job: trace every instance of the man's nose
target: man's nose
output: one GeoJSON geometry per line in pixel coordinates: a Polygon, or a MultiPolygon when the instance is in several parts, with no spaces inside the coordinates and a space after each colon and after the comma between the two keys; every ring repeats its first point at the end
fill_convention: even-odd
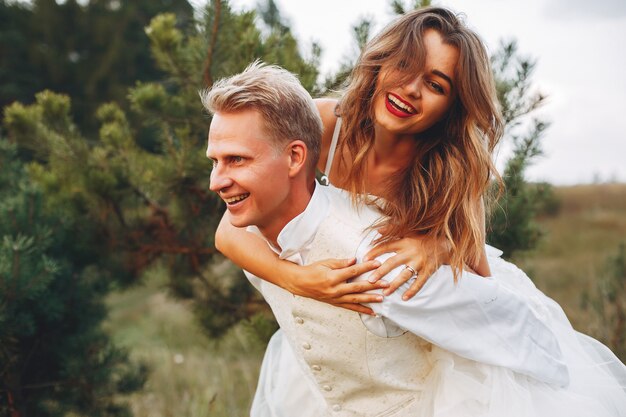
{"type": "Polygon", "coordinates": [[[231,186],[233,182],[232,179],[224,169],[219,164],[215,164],[211,172],[210,179],[210,190],[218,193],[226,189],[231,186]]]}

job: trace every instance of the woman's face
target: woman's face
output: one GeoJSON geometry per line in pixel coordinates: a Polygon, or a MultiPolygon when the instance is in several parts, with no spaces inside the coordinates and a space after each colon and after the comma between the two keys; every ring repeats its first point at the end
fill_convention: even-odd
{"type": "Polygon", "coordinates": [[[374,115],[376,124],[393,134],[414,134],[422,132],[429,128],[443,118],[454,102],[456,95],[456,87],[454,75],[459,56],[458,48],[443,43],[441,35],[435,29],[430,29],[424,32],[424,42],[426,53],[424,72],[417,75],[406,83],[402,81],[403,70],[386,66],[382,67],[377,79],[377,93],[374,100],[374,115]]]}

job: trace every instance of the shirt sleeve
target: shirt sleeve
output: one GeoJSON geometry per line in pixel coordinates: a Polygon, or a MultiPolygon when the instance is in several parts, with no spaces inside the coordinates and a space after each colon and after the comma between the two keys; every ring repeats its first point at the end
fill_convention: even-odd
{"type": "MultiPolygon", "coordinates": [[[[404,301],[401,297],[411,284],[410,280],[381,302],[368,304],[380,318],[364,318],[364,324],[374,333],[380,335],[382,326],[389,337],[398,335],[398,328],[408,331],[442,348],[465,358],[487,364],[504,367],[546,382],[564,386],[569,383],[569,376],[557,338],[533,308],[529,299],[505,286],[492,277],[483,277],[464,271],[455,283],[450,266],[442,266],[429,279],[421,290],[410,300],[404,301]]],[[[400,266],[383,278],[390,281],[402,270],[400,266]]],[[[385,254],[378,260],[382,262],[393,254],[385,254]]],[[[358,279],[368,279],[366,274],[358,279]]]]}

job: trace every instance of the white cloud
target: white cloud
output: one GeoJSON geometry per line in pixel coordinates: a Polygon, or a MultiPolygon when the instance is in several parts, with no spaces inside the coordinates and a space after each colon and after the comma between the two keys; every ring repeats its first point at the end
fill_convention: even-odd
{"type": "Polygon", "coordinates": [[[596,0],[592,1],[586,0],[550,0],[545,3],[544,11],[547,17],[552,18],[572,18],[581,21],[592,19],[614,19],[626,16],[626,1],[622,0],[596,0]]]}

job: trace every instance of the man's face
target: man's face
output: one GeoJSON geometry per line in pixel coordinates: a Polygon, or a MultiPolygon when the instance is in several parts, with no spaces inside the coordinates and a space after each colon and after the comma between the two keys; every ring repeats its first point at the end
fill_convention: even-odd
{"type": "Polygon", "coordinates": [[[276,149],[271,140],[265,132],[262,116],[255,110],[245,110],[229,113],[217,113],[213,116],[208,137],[207,157],[214,163],[210,179],[210,189],[218,194],[225,201],[230,217],[230,222],[237,227],[256,225],[266,237],[276,236],[290,219],[288,196],[290,192],[289,169],[289,157],[286,151],[276,149]]]}

